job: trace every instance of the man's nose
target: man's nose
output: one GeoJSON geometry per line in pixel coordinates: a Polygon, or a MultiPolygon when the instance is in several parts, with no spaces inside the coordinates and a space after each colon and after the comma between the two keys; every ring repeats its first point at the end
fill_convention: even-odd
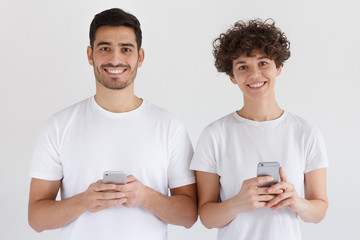
{"type": "Polygon", "coordinates": [[[109,59],[109,63],[113,64],[115,66],[119,64],[123,63],[123,56],[119,50],[115,50],[117,51],[113,51],[110,56],[109,59]]]}

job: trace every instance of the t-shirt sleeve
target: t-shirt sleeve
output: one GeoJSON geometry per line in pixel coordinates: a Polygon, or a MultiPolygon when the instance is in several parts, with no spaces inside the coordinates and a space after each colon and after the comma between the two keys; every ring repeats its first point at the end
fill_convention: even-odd
{"type": "Polygon", "coordinates": [[[212,173],[217,173],[216,152],[216,145],[214,140],[210,132],[209,127],[207,127],[202,133],[199,138],[193,158],[190,167],[190,169],[198,171],[202,171],[212,173]]]}
{"type": "Polygon", "coordinates": [[[63,178],[62,165],[60,161],[59,149],[58,130],[57,132],[54,116],[51,119],[47,121],[40,132],[34,151],[29,175],[33,178],[37,178],[50,181],[59,180],[63,178]]]}
{"type": "Polygon", "coordinates": [[[193,171],[189,167],[191,159],[193,155],[193,148],[189,137],[183,124],[181,124],[176,130],[171,138],[170,151],[170,155],[168,171],[169,187],[171,189],[191,184],[195,183],[195,176],[193,171]]]}
{"type": "Polygon", "coordinates": [[[307,147],[306,161],[305,172],[306,173],[316,169],[329,167],[328,166],[328,159],[326,147],[324,138],[318,128],[314,127],[312,130],[307,147]]]}

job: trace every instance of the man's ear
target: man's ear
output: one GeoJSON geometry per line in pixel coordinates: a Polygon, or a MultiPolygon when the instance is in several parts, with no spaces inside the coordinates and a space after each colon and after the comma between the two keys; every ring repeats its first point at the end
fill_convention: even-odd
{"type": "Polygon", "coordinates": [[[138,68],[140,68],[141,67],[145,57],[145,54],[143,49],[142,47],[139,51],[138,64],[138,68]]]}
{"type": "Polygon", "coordinates": [[[87,48],[87,55],[89,64],[93,66],[94,64],[93,65],[92,53],[92,49],[89,45],[87,48]]]}
{"type": "Polygon", "coordinates": [[[276,72],[276,76],[279,76],[282,70],[282,66],[281,66],[279,67],[278,67],[276,72]]]}

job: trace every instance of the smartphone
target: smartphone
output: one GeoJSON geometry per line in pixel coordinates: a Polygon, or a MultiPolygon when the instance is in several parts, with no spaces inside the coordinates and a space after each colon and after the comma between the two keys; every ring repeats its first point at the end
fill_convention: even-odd
{"type": "Polygon", "coordinates": [[[126,184],[127,178],[127,173],[124,171],[104,171],[103,176],[103,182],[106,184],[126,184]]]}
{"type": "Polygon", "coordinates": [[[258,177],[263,176],[271,176],[273,177],[273,181],[260,184],[258,187],[269,187],[279,182],[280,181],[280,177],[279,172],[280,164],[277,162],[259,162],[257,166],[257,175],[258,177]]]}

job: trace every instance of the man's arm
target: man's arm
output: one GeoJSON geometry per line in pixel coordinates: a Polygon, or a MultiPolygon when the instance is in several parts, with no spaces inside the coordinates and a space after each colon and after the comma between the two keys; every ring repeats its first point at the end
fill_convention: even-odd
{"type": "Polygon", "coordinates": [[[63,201],[57,201],[55,200],[61,184],[61,180],[55,181],[49,181],[37,179],[33,178],[31,182],[30,191],[28,214],[28,220],[30,225],[35,231],[40,232],[47,229],[52,229],[59,228],[69,223],[75,219],[82,214],[85,210],[84,206],[83,206],[81,197],[78,195],[63,201]]]}
{"type": "Polygon", "coordinates": [[[95,212],[104,209],[121,205],[127,200],[123,198],[123,194],[118,192],[102,192],[108,190],[114,190],[117,186],[113,184],[104,184],[100,181],[90,185],[86,192],[81,193],[67,199],[59,201],[56,201],[57,194],[61,185],[61,180],[55,181],[50,181],[33,178],[31,182],[30,191],[28,210],[28,220],[31,227],[38,232],[49,229],[54,229],[62,227],[73,221],[86,211],[95,212]]]}
{"type": "Polygon", "coordinates": [[[172,196],[166,196],[143,184],[133,176],[128,176],[127,185],[118,185],[116,190],[123,192],[128,201],[123,205],[127,207],[133,207],[142,206],[155,215],[163,221],[170,224],[179,225],[189,228],[196,222],[197,218],[196,185],[192,184],[176,188],[170,190],[172,196]]]}

